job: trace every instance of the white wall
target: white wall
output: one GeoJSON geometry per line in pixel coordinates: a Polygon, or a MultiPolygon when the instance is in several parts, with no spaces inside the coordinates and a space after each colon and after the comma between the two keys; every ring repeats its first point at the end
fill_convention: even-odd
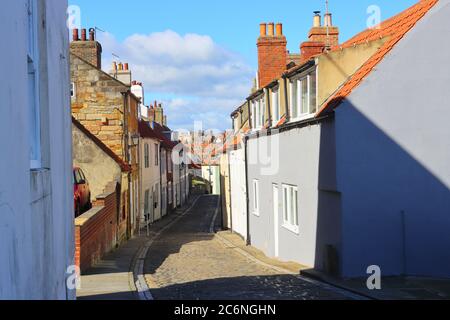
{"type": "Polygon", "coordinates": [[[0,52],[0,61],[4,61],[0,90],[0,145],[3,155],[0,159],[0,262],[0,299],[75,299],[75,292],[66,289],[67,267],[74,264],[74,237],[73,188],[71,178],[72,167],[69,77],[68,29],[66,27],[66,15],[67,1],[55,0],[39,1],[42,5],[39,26],[45,18],[46,30],[39,31],[41,55],[40,78],[42,141],[42,164],[43,169],[30,172],[29,151],[30,141],[28,135],[29,122],[27,113],[28,95],[23,90],[27,88],[27,13],[25,0],[3,2],[0,17],[1,24],[0,35],[5,44],[0,52]]]}
{"type": "Polygon", "coordinates": [[[306,266],[313,267],[317,264],[316,259],[316,253],[318,206],[318,190],[321,124],[312,124],[300,128],[296,128],[277,134],[250,139],[248,143],[248,180],[249,188],[248,192],[249,202],[250,230],[251,244],[270,256],[275,256],[275,227],[278,234],[278,257],[283,260],[297,262],[306,266]],[[282,184],[292,185],[298,187],[299,227],[299,234],[295,233],[283,226],[282,184]],[[254,201],[253,180],[259,180],[259,203],[260,211],[258,216],[253,213],[254,201]],[[273,194],[273,187],[274,183],[279,187],[278,224],[275,225],[273,194]],[[265,154],[265,145],[270,146],[271,156],[260,157],[265,154]]]}
{"type": "Polygon", "coordinates": [[[150,197],[149,202],[149,206],[151,222],[153,222],[160,219],[161,215],[161,203],[160,199],[154,199],[152,191],[157,189],[157,187],[159,191],[160,179],[160,164],[155,165],[155,144],[158,144],[159,149],[159,141],[153,139],[147,138],[140,138],[140,164],[141,184],[140,188],[141,198],[141,212],[139,217],[140,221],[144,222],[145,196],[145,191],[149,190],[150,197]],[[149,145],[149,168],[145,168],[145,152],[144,148],[146,143],[149,145]],[[155,210],[154,205],[155,200],[158,202],[158,206],[155,210]]]}
{"type": "Polygon", "coordinates": [[[246,239],[247,237],[247,193],[246,180],[245,157],[245,150],[243,148],[229,153],[230,170],[231,206],[231,223],[232,231],[237,233],[246,239]]]}

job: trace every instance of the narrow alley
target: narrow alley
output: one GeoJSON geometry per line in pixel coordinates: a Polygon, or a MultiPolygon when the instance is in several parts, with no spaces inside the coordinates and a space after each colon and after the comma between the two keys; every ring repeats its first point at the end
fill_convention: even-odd
{"type": "Polygon", "coordinates": [[[349,297],[304,280],[301,276],[284,275],[257,263],[247,258],[221,242],[210,230],[214,216],[216,225],[220,225],[220,215],[214,215],[218,202],[218,198],[214,196],[202,196],[191,209],[172,226],[165,230],[150,246],[145,262],[146,279],[154,299],[159,300],[198,300],[247,299],[254,300],[277,299],[345,299],[349,297]]]}

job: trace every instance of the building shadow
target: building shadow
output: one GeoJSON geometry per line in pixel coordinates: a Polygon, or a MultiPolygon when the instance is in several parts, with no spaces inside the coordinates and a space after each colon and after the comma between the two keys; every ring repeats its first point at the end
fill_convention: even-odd
{"type": "Polygon", "coordinates": [[[242,300],[259,301],[294,300],[346,300],[346,297],[335,292],[329,291],[305,281],[300,276],[290,275],[274,275],[272,276],[246,276],[203,280],[173,285],[150,290],[153,296],[156,300],[215,300],[238,301],[242,300]]]}
{"type": "MultiPolygon", "coordinates": [[[[367,276],[367,268],[372,265],[380,266],[383,276],[412,275],[450,278],[450,190],[443,182],[445,172],[439,172],[441,177],[430,171],[431,164],[417,159],[411,152],[424,151],[419,128],[415,132],[411,131],[411,135],[417,136],[418,143],[408,142],[409,152],[362,113],[346,99],[331,119],[323,123],[320,145],[319,186],[315,269],[340,277],[356,277],[367,276]]],[[[431,159],[444,155],[444,151],[425,146],[430,152],[421,158],[431,159]]],[[[400,125],[405,119],[398,119],[400,125]]],[[[433,125],[428,121],[427,126],[433,125]]]]}

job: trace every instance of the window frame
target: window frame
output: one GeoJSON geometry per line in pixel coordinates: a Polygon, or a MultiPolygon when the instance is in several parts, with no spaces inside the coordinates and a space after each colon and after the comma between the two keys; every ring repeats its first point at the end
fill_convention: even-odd
{"type": "Polygon", "coordinates": [[[159,146],[156,142],[154,145],[155,149],[155,159],[154,157],[155,162],[155,166],[159,166],[159,146]]]}
{"type": "Polygon", "coordinates": [[[317,102],[318,104],[318,75],[317,68],[313,69],[296,76],[289,79],[290,96],[290,100],[289,107],[291,118],[290,120],[294,122],[303,120],[314,117],[317,111],[318,107],[317,102]],[[316,105],[312,106],[311,94],[313,86],[312,87],[311,79],[313,74],[315,74],[315,78],[316,80],[314,88],[315,95],[316,97],[315,101],[316,105]],[[304,87],[304,81],[306,81],[306,85],[307,95],[306,94],[307,111],[303,113],[304,107],[303,95],[304,87]]]}
{"type": "Polygon", "coordinates": [[[260,197],[259,190],[260,192],[259,184],[259,180],[255,179],[253,181],[253,215],[260,217],[260,197]]]}
{"type": "Polygon", "coordinates": [[[146,143],[144,145],[144,165],[145,169],[148,169],[150,166],[150,156],[149,145],[150,144],[146,143]]]}
{"type": "Polygon", "coordinates": [[[283,214],[283,227],[288,230],[296,234],[299,234],[300,227],[299,218],[299,189],[297,186],[286,184],[282,184],[282,192],[283,214]],[[293,200],[291,195],[296,194],[296,201],[292,202],[293,200]],[[292,212],[292,210],[294,207],[296,211],[292,212]]]}
{"type": "Polygon", "coordinates": [[[70,89],[71,93],[71,98],[73,101],[76,97],[76,86],[75,82],[71,82],[71,91],[70,89]]]}
{"type": "Polygon", "coordinates": [[[252,117],[252,128],[257,131],[262,129],[264,127],[265,123],[265,119],[266,99],[265,94],[261,94],[261,95],[251,101],[252,117]]]}

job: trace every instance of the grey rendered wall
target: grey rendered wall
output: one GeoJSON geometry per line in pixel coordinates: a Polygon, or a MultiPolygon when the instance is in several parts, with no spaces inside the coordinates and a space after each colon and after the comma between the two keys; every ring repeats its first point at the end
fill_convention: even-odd
{"type": "Polygon", "coordinates": [[[402,274],[450,277],[450,128],[449,124],[450,112],[450,36],[450,0],[441,0],[393,50],[336,111],[336,140],[338,189],[342,192],[343,232],[342,270],[344,276],[365,276],[367,266],[376,264],[381,267],[383,275],[393,275],[402,274]]]}
{"type": "Polygon", "coordinates": [[[44,49],[41,53],[41,113],[43,152],[43,170],[30,171],[29,155],[28,120],[28,96],[26,92],[27,77],[26,34],[27,19],[26,0],[6,1],[0,13],[1,28],[0,35],[4,42],[15,45],[4,46],[0,53],[0,59],[5,62],[0,87],[0,149],[2,153],[0,166],[0,299],[75,299],[75,292],[66,288],[67,268],[74,263],[74,250],[73,191],[70,174],[72,165],[71,146],[71,131],[68,53],[68,31],[66,27],[66,17],[67,1],[51,0],[39,2],[43,9],[41,19],[45,19],[46,31],[42,32],[40,42],[44,49]]]}
{"type": "MultiPolygon", "coordinates": [[[[288,230],[282,226],[283,221],[282,204],[279,204],[278,228],[279,232],[279,258],[286,261],[294,261],[307,266],[323,265],[322,258],[316,254],[318,210],[319,192],[319,169],[321,142],[321,124],[316,124],[295,129],[268,137],[261,137],[257,139],[251,139],[248,144],[249,165],[248,163],[250,211],[250,231],[252,245],[262,250],[271,257],[275,255],[273,200],[273,184],[277,184],[279,188],[279,199],[282,203],[282,184],[288,184],[298,186],[299,190],[299,211],[300,233],[296,234],[288,230]],[[262,150],[258,143],[266,142],[269,138],[274,144],[279,143],[279,148],[275,148],[270,163],[274,170],[267,175],[261,170],[267,167],[261,159],[257,162],[250,160],[254,154],[255,150],[262,150]],[[253,179],[259,179],[260,197],[260,217],[253,215],[253,179]],[[278,159],[279,165],[275,164],[278,159]]],[[[321,225],[320,235],[328,233],[327,228],[334,231],[335,225],[325,224],[321,225]]]]}

